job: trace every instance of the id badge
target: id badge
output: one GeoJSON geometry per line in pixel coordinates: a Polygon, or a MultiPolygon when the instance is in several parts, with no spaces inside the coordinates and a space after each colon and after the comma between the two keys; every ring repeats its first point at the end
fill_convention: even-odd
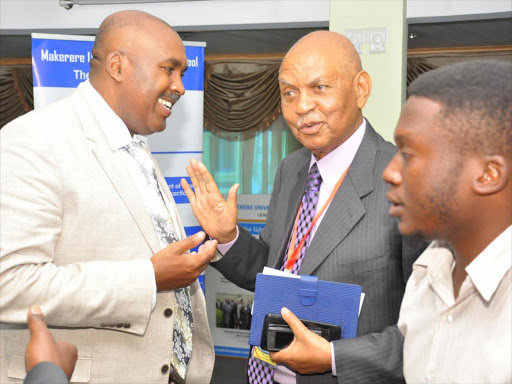
{"type": "Polygon", "coordinates": [[[269,352],[263,350],[256,346],[254,346],[252,350],[252,356],[257,359],[273,366],[276,366],[276,363],[272,361],[270,357],[269,352]]]}

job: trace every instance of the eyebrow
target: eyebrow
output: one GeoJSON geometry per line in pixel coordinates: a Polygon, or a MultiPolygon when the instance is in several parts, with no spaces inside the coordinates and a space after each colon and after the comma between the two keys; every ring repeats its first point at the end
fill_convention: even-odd
{"type": "Polygon", "coordinates": [[[289,82],[283,79],[278,79],[279,82],[284,84],[287,85],[292,86],[294,85],[289,82]]]}
{"type": "MultiPolygon", "coordinates": [[[[182,62],[174,58],[168,58],[163,61],[171,64],[174,66],[180,67],[183,65],[182,62]]],[[[183,67],[183,72],[186,72],[188,69],[188,65],[186,62],[185,65],[183,67]]]]}
{"type": "MultiPolygon", "coordinates": [[[[319,76],[315,78],[308,82],[308,85],[314,85],[320,83],[324,83],[326,80],[321,76],[319,76]]],[[[293,86],[295,85],[291,83],[284,79],[278,79],[279,82],[289,86],[293,86]]]]}

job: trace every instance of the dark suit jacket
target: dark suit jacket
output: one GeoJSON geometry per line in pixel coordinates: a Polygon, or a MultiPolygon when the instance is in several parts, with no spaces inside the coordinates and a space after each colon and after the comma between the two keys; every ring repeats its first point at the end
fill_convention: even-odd
{"type": "MultiPolygon", "coordinates": [[[[412,264],[427,244],[411,239],[405,241],[398,231],[397,221],[388,215],[389,204],[385,198],[387,187],[381,176],[384,169],[394,156],[397,148],[387,142],[367,123],[365,135],[344,181],[327,210],[307,251],[300,271],[300,275],[317,275],[320,279],[361,285],[366,295],[358,323],[358,338],[334,341],[337,377],[329,373],[322,375],[297,375],[297,383],[371,383],[402,382],[402,352],[403,338],[396,326],[401,302],[407,280],[412,270],[412,264]]],[[[256,274],[262,271],[264,265],[280,269],[293,224],[305,186],[311,155],[307,149],[303,148],[285,158],[277,172],[270,204],[266,226],[257,239],[239,226],[239,239],[219,262],[213,264],[225,277],[245,289],[254,290],[256,274]]]]}
{"type": "Polygon", "coordinates": [[[70,384],[64,372],[60,367],[53,363],[49,362],[41,362],[33,367],[29,372],[28,372],[23,384],[70,384]]]}

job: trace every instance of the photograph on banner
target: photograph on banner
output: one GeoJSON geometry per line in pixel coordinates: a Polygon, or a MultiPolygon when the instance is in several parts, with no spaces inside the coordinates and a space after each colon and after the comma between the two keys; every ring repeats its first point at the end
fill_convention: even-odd
{"type": "MultiPolygon", "coordinates": [[[[216,355],[232,357],[248,357],[249,351],[249,338],[252,308],[254,293],[239,287],[227,280],[222,274],[212,267],[208,267],[205,272],[206,300],[209,323],[214,344],[216,355]]],[[[270,195],[242,195],[237,196],[237,207],[238,211],[237,220],[238,225],[242,226],[258,239],[261,231],[265,226],[270,199],[270,195]]]]}
{"type": "Polygon", "coordinates": [[[225,328],[245,330],[250,330],[251,318],[251,310],[253,299],[253,295],[247,295],[227,293],[216,293],[216,328],[225,328]]]}

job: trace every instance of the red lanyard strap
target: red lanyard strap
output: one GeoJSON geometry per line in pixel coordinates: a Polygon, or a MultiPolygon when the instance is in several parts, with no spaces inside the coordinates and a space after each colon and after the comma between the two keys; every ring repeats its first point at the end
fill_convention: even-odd
{"type": "Polygon", "coordinates": [[[293,267],[297,261],[301,250],[310,232],[318,220],[322,215],[327,207],[331,202],[336,194],[344,179],[348,171],[349,167],[343,172],[343,173],[335,186],[328,199],[322,207],[320,211],[316,214],[312,222],[307,231],[304,235],[297,247],[295,249],[295,243],[297,235],[297,227],[300,214],[302,207],[302,201],[299,207],[298,211],[294,225],[292,237],[289,248],[286,261],[285,270],[291,271],[293,267]]]}

